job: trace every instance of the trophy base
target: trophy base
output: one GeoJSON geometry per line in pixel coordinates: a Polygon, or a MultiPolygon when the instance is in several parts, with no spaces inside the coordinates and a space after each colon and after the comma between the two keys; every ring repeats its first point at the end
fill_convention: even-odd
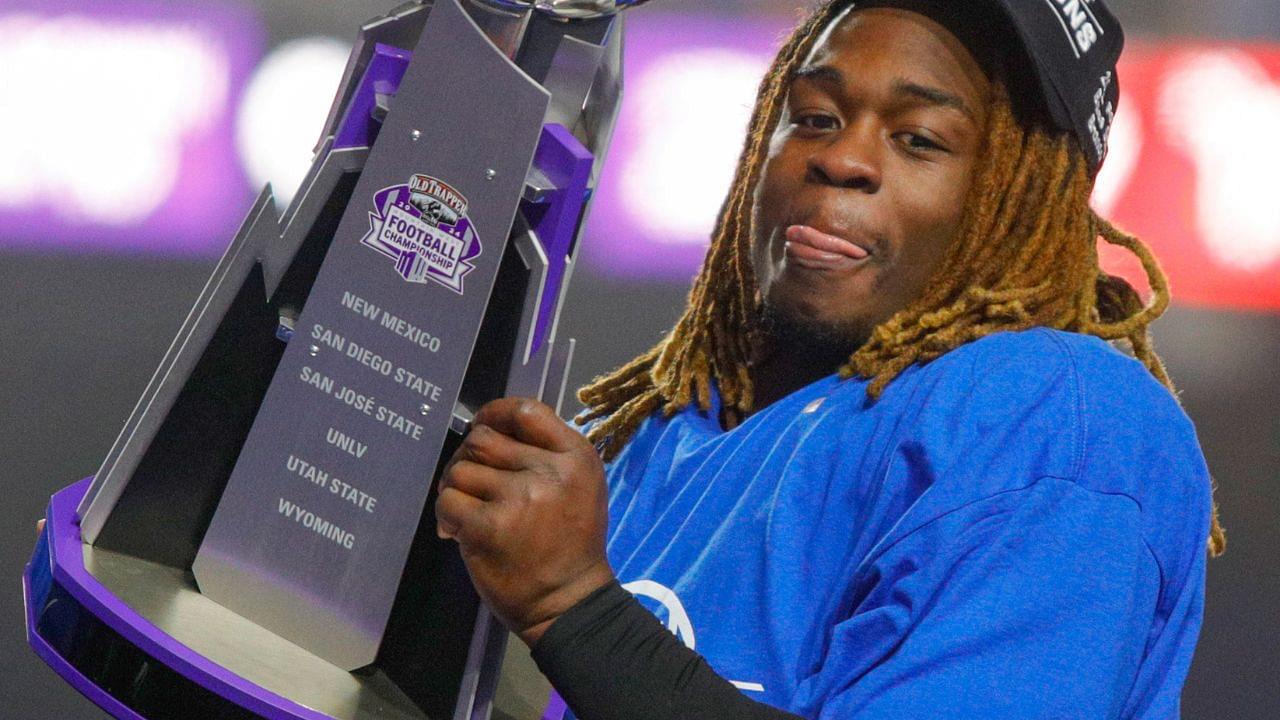
{"type": "Polygon", "coordinates": [[[54,494],[48,509],[45,528],[23,576],[28,643],[47,664],[90,700],[120,720],[161,720],[167,718],[216,717],[225,720],[260,717],[275,720],[416,720],[428,718],[380,669],[348,673],[224,608],[199,593],[190,572],[86,545],[81,540],[75,510],[91,482],[87,479],[54,494]]]}

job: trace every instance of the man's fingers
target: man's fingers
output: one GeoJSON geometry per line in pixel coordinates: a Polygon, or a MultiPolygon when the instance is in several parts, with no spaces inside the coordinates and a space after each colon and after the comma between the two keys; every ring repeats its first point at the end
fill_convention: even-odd
{"type": "Polygon", "coordinates": [[[441,481],[441,493],[446,488],[454,488],[472,497],[482,501],[492,501],[500,497],[504,488],[512,482],[511,472],[496,469],[469,459],[460,459],[452,464],[443,475],[441,481]]]}
{"type": "Polygon", "coordinates": [[[527,398],[502,398],[486,404],[475,414],[474,423],[487,425],[500,432],[524,443],[556,452],[566,452],[582,442],[582,436],[556,415],[553,409],[541,402],[527,398]]]}
{"type": "Polygon", "coordinates": [[[471,544],[484,545],[492,533],[492,516],[485,502],[454,487],[445,486],[441,491],[436,502],[437,535],[442,539],[455,539],[461,544],[471,544]]]}
{"type": "Polygon", "coordinates": [[[37,521],[36,526],[37,536],[43,533],[46,523],[46,518],[42,518],[37,521]]]}
{"type": "Polygon", "coordinates": [[[540,448],[520,441],[503,433],[489,425],[475,423],[457,452],[460,460],[469,460],[495,469],[515,471],[526,469],[540,462],[545,462],[543,455],[547,452],[540,448]]]}

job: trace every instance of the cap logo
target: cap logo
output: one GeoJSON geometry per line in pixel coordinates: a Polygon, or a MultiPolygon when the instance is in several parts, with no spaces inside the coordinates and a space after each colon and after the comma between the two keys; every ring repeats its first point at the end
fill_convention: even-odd
{"type": "Polygon", "coordinates": [[[1089,6],[1092,0],[1045,0],[1053,9],[1070,43],[1076,59],[1082,58],[1089,51],[1104,32],[1089,6]]]}
{"type": "Polygon", "coordinates": [[[1099,85],[1094,94],[1092,101],[1093,105],[1087,122],[1088,128],[1099,162],[1105,157],[1108,138],[1114,119],[1115,108],[1107,98],[1107,91],[1113,79],[1112,72],[1108,71],[1099,78],[1099,85]]]}

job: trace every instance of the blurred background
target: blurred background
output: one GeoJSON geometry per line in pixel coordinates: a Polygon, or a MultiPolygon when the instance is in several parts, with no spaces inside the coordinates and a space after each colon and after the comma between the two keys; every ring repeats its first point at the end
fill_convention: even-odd
{"type": "MultiPolygon", "coordinates": [[[[258,189],[269,180],[286,201],[303,177],[358,24],[399,4],[398,0],[2,0],[0,4],[0,492],[0,716],[17,720],[104,718],[25,647],[19,575],[32,547],[36,520],[52,492],[95,471],[258,189]]],[[[1280,408],[1280,25],[1280,2],[1270,0],[1108,0],[1127,30],[1128,46],[1120,71],[1122,98],[1110,157],[1095,194],[1096,207],[1150,242],[1171,277],[1176,304],[1154,330],[1213,472],[1230,550],[1209,564],[1206,618],[1182,704],[1185,718],[1280,718],[1280,408]]],[[[625,99],[614,146],[586,233],[560,333],[580,340],[570,383],[576,387],[653,345],[678,316],[733,169],[759,78],[778,42],[806,6],[799,0],[669,0],[649,5],[630,16],[625,99]]],[[[1129,275],[1136,268],[1121,257],[1106,256],[1109,269],[1129,275]]]]}

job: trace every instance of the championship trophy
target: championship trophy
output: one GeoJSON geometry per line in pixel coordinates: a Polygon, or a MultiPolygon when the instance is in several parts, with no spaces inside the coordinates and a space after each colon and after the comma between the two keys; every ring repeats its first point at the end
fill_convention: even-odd
{"type": "Polygon", "coordinates": [[[538,398],[559,409],[574,345],[556,336],[556,323],[576,254],[577,240],[610,138],[621,93],[622,11],[622,0],[418,0],[363,25],[307,175],[293,201],[278,217],[270,186],[259,195],[96,475],[56,493],[24,581],[29,642],[42,659],[97,705],[119,719],[430,720],[555,716],[557,700],[543,680],[509,681],[505,669],[530,662],[477,598],[454,544],[435,537],[434,480],[468,429],[473,412],[488,399],[516,395],[538,398]]]}

